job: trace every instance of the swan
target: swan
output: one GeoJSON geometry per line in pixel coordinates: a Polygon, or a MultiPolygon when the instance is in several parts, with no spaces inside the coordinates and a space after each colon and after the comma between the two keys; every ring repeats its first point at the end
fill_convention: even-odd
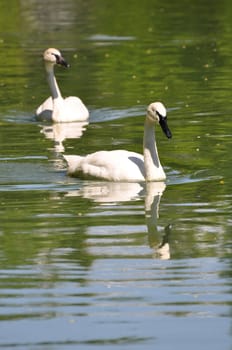
{"type": "Polygon", "coordinates": [[[159,123],[163,131],[169,139],[172,137],[171,131],[168,127],[167,121],[166,110],[164,106],[161,102],[155,102],[148,105],[145,121],[143,147],[144,155],[137,153],[124,150],[99,151],[85,156],[69,155],[63,155],[67,163],[67,173],[72,176],[87,178],[96,178],[111,181],[129,182],[152,181],[161,181],[165,180],[166,176],[159,159],[155,137],[155,123],[159,123]]]}
{"type": "Polygon", "coordinates": [[[54,48],[50,48],[44,51],[43,57],[45,63],[45,67],[47,78],[51,93],[51,97],[47,98],[36,110],[36,115],[37,119],[51,120],[54,122],[67,122],[84,121],[89,118],[89,114],[88,110],[79,97],[72,96],[65,98],[63,98],[59,89],[54,73],[54,66],[57,64],[65,67],[69,67],[68,63],[65,60],[62,56],[59,50],[54,48]]]}

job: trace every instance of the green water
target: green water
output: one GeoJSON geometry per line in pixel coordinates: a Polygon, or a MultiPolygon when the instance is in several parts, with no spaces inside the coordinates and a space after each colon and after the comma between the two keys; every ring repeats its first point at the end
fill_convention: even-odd
{"type": "Polygon", "coordinates": [[[0,349],[34,350],[93,349],[190,349],[230,350],[232,345],[231,318],[232,313],[231,284],[231,204],[232,200],[231,163],[231,72],[232,6],[229,1],[180,1],[94,1],[11,1],[11,7],[5,0],[0,2],[0,292],[0,349]],[[143,123],[147,104],[158,100],[162,100],[168,110],[168,122],[174,138],[167,140],[160,129],[156,130],[160,159],[167,175],[166,185],[148,186],[141,184],[117,184],[68,178],[62,154],[85,154],[99,150],[124,149],[142,152],[143,123]],[[34,111],[49,94],[42,59],[44,49],[51,46],[59,48],[72,67],[68,70],[57,67],[56,76],[64,96],[73,95],[81,97],[90,110],[90,124],[52,125],[35,121],[34,111]]]}

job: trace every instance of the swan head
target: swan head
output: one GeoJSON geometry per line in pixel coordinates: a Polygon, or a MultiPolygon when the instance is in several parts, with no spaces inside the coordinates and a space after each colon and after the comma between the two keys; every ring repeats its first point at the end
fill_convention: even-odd
{"type": "Polygon", "coordinates": [[[169,138],[173,137],[172,136],[172,134],[168,126],[167,121],[167,114],[166,109],[162,103],[160,102],[154,102],[149,105],[147,109],[147,115],[150,121],[159,123],[165,135],[169,138]]]}
{"type": "Polygon", "coordinates": [[[58,50],[54,48],[49,48],[44,52],[43,57],[46,65],[53,66],[56,64],[63,66],[67,68],[69,67],[69,65],[66,61],[62,56],[59,50],[58,50]]]}

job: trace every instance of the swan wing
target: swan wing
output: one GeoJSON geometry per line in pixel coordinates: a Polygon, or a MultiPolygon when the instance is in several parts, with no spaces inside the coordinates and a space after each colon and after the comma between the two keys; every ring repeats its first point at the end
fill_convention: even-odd
{"type": "Polygon", "coordinates": [[[70,122],[71,121],[84,121],[88,119],[89,117],[89,112],[87,108],[84,104],[80,98],[74,96],[70,96],[66,98],[65,97],[63,106],[64,110],[64,121],[70,122]]]}

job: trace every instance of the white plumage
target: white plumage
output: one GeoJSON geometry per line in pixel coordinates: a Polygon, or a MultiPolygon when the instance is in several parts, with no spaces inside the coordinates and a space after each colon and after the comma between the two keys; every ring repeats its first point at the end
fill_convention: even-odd
{"type": "Polygon", "coordinates": [[[51,93],[51,97],[47,98],[36,110],[36,115],[38,119],[52,120],[54,122],[67,122],[84,121],[89,118],[89,114],[88,110],[79,97],[72,96],[63,98],[59,89],[54,73],[54,67],[56,64],[61,65],[67,67],[69,66],[62,56],[59,50],[54,48],[50,48],[45,51],[43,55],[44,59],[47,78],[51,93]]]}
{"type": "Polygon", "coordinates": [[[86,178],[94,178],[112,181],[130,182],[151,181],[161,181],[167,178],[160,163],[156,144],[154,127],[155,123],[159,123],[162,129],[168,138],[172,136],[167,124],[166,110],[164,106],[161,102],[155,102],[148,106],[144,129],[143,151],[143,155],[138,153],[132,152],[125,150],[99,151],[85,156],[65,155],[64,157],[68,165],[67,171],[69,175],[86,178]]]}

